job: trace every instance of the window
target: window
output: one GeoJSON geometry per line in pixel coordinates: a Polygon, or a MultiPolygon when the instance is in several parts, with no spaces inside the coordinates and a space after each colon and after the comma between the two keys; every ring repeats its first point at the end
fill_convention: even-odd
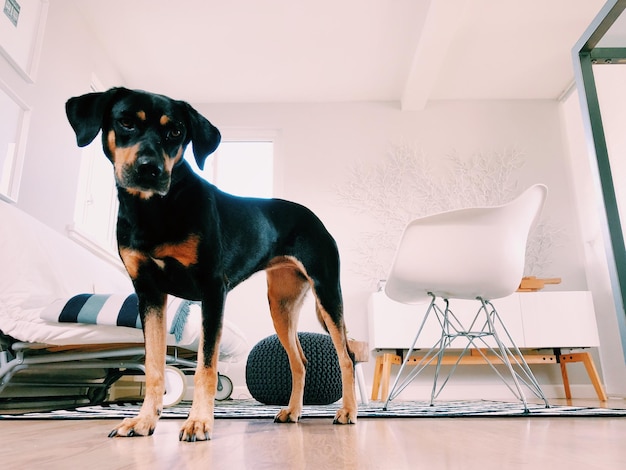
{"type": "Polygon", "coordinates": [[[102,150],[100,134],[91,143],[82,150],[73,226],[69,226],[69,234],[71,238],[106,260],[121,267],[121,262],[117,254],[117,247],[115,231],[117,216],[118,203],[115,183],[111,163],[104,155],[102,150]]]}
{"type": "MultiPolygon", "coordinates": [[[[118,204],[114,178],[111,164],[103,155],[100,136],[83,150],[73,225],[70,229],[70,236],[104,258],[119,264],[115,231],[118,204]]],[[[216,151],[206,159],[203,171],[199,170],[194,160],[191,143],[187,148],[184,157],[198,174],[224,191],[237,195],[268,198],[273,196],[274,177],[274,157],[273,142],[272,138],[248,139],[244,137],[237,140],[224,139],[216,151]]]]}
{"type": "Polygon", "coordinates": [[[31,111],[0,79],[0,199],[15,202],[18,196],[24,158],[25,143],[28,132],[28,127],[31,111]]]}
{"type": "Polygon", "coordinates": [[[190,164],[195,172],[224,191],[239,196],[243,196],[269,198],[273,196],[273,141],[248,141],[244,140],[230,141],[226,140],[222,142],[216,151],[208,157],[202,171],[197,167],[190,144],[185,153],[185,158],[190,164]]]}

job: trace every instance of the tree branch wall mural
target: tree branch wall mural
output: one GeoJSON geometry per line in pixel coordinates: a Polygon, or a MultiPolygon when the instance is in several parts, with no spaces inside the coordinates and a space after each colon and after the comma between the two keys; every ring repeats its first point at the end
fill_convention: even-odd
{"type": "MultiPolygon", "coordinates": [[[[373,284],[384,279],[391,264],[400,235],[408,222],[416,218],[443,211],[475,206],[490,206],[503,204],[513,199],[525,188],[520,186],[517,178],[519,171],[525,164],[524,154],[515,148],[509,148],[498,151],[478,152],[465,158],[452,151],[434,166],[433,161],[414,145],[394,144],[389,149],[385,157],[375,164],[353,165],[347,169],[348,175],[343,184],[335,189],[340,203],[351,210],[366,215],[374,220],[376,228],[362,232],[355,246],[357,262],[350,266],[352,270],[373,284]]],[[[528,245],[525,275],[546,276],[550,263],[550,251],[564,234],[542,217],[531,234],[528,245]]]]}

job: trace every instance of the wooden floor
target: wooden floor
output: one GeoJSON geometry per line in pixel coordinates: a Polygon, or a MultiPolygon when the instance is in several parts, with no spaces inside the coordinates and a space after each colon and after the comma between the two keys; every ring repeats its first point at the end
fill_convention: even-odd
{"type": "MultiPolygon", "coordinates": [[[[18,468],[65,469],[196,469],[387,469],[391,470],[414,469],[521,469],[622,469],[626,463],[626,418],[474,418],[362,419],[354,426],[332,425],[330,419],[304,419],[298,424],[275,424],[269,420],[217,419],[212,442],[182,443],[177,440],[181,421],[168,419],[160,422],[154,435],[146,438],[106,438],[116,421],[104,420],[64,421],[0,421],[0,467],[8,469],[18,468]]],[[[626,407],[623,399],[608,402],[609,407],[626,407]]],[[[599,402],[586,401],[573,403],[598,407],[599,402]]]]}

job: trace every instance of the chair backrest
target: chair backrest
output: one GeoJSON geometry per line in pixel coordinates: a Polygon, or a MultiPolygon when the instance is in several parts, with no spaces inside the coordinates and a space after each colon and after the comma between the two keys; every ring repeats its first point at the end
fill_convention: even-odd
{"type": "Polygon", "coordinates": [[[500,206],[460,209],[419,218],[408,224],[401,238],[385,288],[386,296],[403,303],[416,303],[424,301],[429,292],[444,298],[474,299],[478,297],[491,300],[510,295],[517,289],[523,276],[527,240],[531,228],[538,217],[547,196],[547,186],[540,184],[533,185],[511,202],[500,206]]]}

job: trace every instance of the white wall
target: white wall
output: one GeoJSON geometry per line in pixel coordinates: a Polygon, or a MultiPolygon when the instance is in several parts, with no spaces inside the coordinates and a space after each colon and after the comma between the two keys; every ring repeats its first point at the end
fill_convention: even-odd
{"type": "MultiPolygon", "coordinates": [[[[397,103],[255,104],[195,104],[214,124],[225,130],[236,128],[268,129],[276,131],[277,195],[307,205],[317,213],[337,239],[343,262],[342,278],[349,335],[357,339],[367,339],[366,303],[376,278],[366,278],[355,273],[364,265],[363,254],[358,248],[363,239],[385,223],[367,212],[361,213],[346,205],[338,195],[341,187],[352,183],[351,170],[356,167],[374,171],[385,159],[393,145],[406,143],[422,151],[426,161],[445,177],[450,153],[455,153],[463,160],[481,152],[486,155],[513,148],[524,154],[526,163],[514,176],[520,190],[536,181],[546,183],[551,190],[544,215],[560,232],[552,252],[552,261],[541,274],[562,277],[563,283],[550,289],[587,289],[583,252],[570,179],[563,177],[569,165],[561,136],[558,102],[547,101],[453,102],[430,102],[424,111],[412,112],[400,111],[397,103]]],[[[51,1],[39,75],[35,84],[25,84],[4,61],[0,60],[0,76],[33,110],[21,189],[18,206],[62,233],[72,221],[80,155],[64,113],[64,103],[69,97],[86,92],[94,72],[106,87],[125,83],[83,23],[70,0],[51,1]]],[[[251,347],[260,339],[273,333],[264,290],[265,277],[261,273],[231,292],[227,305],[227,318],[245,332],[251,347]]],[[[309,300],[301,317],[300,330],[321,331],[309,300]]],[[[560,375],[554,366],[538,369],[541,382],[560,385],[560,375]]],[[[229,372],[237,387],[245,384],[243,363],[231,365],[229,372]]],[[[371,361],[366,374],[370,384],[373,365],[371,361]]]]}
{"type": "MultiPolygon", "coordinates": [[[[342,276],[346,316],[350,335],[357,339],[367,339],[366,301],[376,279],[366,279],[354,273],[362,265],[361,254],[355,249],[364,234],[387,222],[344,206],[337,195],[337,187],[350,181],[350,168],[355,165],[363,168],[374,167],[384,161],[392,144],[405,142],[421,149],[429,163],[445,173],[446,155],[455,152],[463,157],[514,147],[525,155],[526,165],[516,173],[520,191],[534,182],[545,182],[551,190],[543,216],[563,230],[554,251],[553,261],[545,275],[562,277],[562,284],[549,288],[566,290],[587,289],[585,272],[570,179],[564,177],[568,172],[560,128],[559,106],[556,101],[458,102],[430,102],[425,110],[418,112],[400,111],[396,103],[274,104],[196,104],[197,108],[217,126],[227,130],[231,128],[268,129],[277,130],[276,152],[281,178],[277,190],[279,196],[307,205],[317,213],[337,240],[342,258],[342,276]]],[[[252,346],[260,339],[273,333],[264,292],[264,276],[260,275],[235,290],[228,299],[227,318],[244,330],[252,346]]],[[[300,323],[302,331],[320,331],[310,302],[304,308],[300,323]]],[[[554,367],[538,368],[542,381],[561,383],[554,367]]],[[[230,372],[236,383],[242,383],[243,371],[240,365],[232,365],[230,372]]],[[[369,363],[366,375],[370,383],[373,363],[369,363]]]]}
{"type": "Polygon", "coordinates": [[[88,92],[94,74],[106,85],[120,84],[121,78],[85,25],[72,2],[68,0],[50,1],[44,41],[38,73],[34,84],[25,83],[6,62],[0,58],[0,76],[7,84],[32,110],[26,156],[18,201],[18,207],[32,214],[58,231],[64,232],[67,225],[72,223],[81,153],[76,145],[74,134],[65,116],[65,102],[69,97],[88,92]]]}

